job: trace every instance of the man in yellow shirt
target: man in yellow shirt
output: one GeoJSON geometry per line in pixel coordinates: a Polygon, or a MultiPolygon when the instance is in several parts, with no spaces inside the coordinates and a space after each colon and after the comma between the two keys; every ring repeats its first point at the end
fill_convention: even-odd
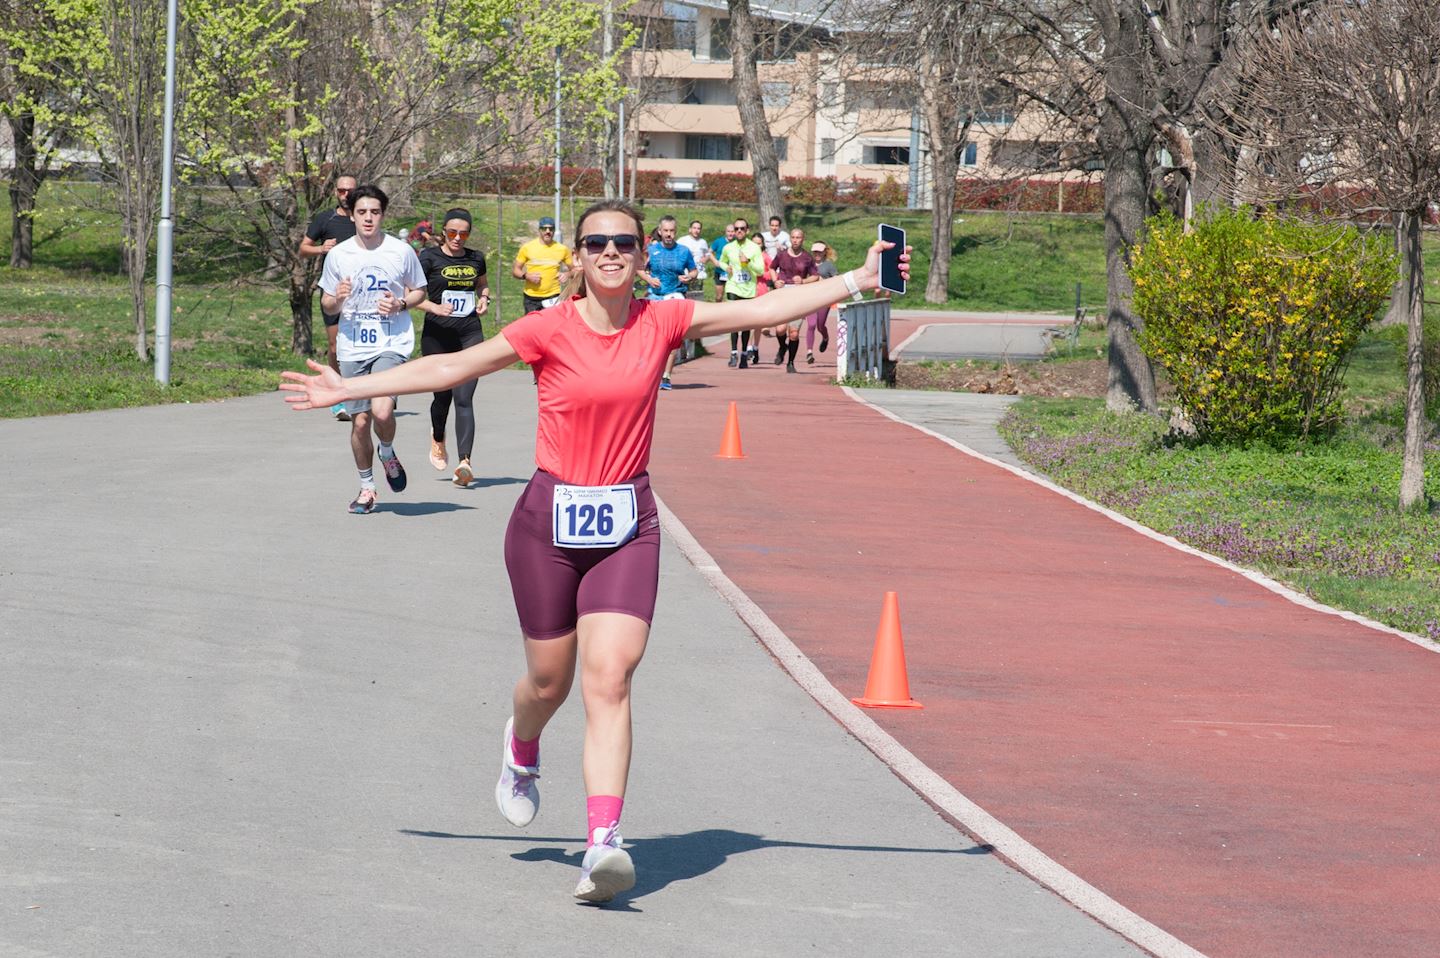
{"type": "Polygon", "coordinates": [[[523,293],[525,313],[533,312],[558,302],[564,274],[573,266],[571,250],[554,240],[556,224],[552,217],[546,216],[539,220],[539,237],[523,245],[519,250],[511,272],[515,278],[524,280],[523,293]]]}

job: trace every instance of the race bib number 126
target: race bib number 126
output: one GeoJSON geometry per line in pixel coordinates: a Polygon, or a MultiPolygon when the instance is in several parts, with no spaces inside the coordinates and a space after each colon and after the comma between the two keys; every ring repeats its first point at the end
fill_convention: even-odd
{"type": "Polygon", "coordinates": [[[553,544],[565,548],[609,548],[623,544],[635,534],[637,523],[637,509],[635,489],[632,483],[612,486],[591,487],[556,485],[553,496],[553,544]]]}

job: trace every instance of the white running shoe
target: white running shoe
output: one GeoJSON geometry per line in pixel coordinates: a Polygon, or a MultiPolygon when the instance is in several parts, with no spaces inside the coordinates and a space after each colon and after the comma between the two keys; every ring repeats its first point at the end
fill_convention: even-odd
{"type": "Polygon", "coordinates": [[[540,776],[538,766],[532,767],[518,765],[513,760],[511,745],[513,730],[513,717],[506,722],[502,747],[502,761],[499,779],[495,791],[497,806],[506,820],[516,827],[527,827],[537,814],[540,800],[536,779],[540,776]]]}
{"type": "Polygon", "coordinates": [[[593,837],[593,843],[587,850],[583,859],[581,876],[574,893],[575,897],[586,901],[605,902],[612,900],[617,894],[635,887],[635,869],[630,856],[620,847],[623,841],[616,825],[608,828],[596,827],[593,837]]]}

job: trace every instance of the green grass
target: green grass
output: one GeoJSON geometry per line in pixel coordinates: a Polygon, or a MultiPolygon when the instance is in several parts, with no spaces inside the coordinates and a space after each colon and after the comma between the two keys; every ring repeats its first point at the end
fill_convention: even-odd
{"type": "MultiPolygon", "coordinates": [[[[1167,425],[1158,417],[1108,415],[1101,400],[1022,399],[1001,423],[1001,433],[1024,460],[1070,489],[1203,550],[1267,574],[1330,605],[1355,611],[1390,625],[1440,640],[1440,527],[1426,511],[1402,513],[1397,508],[1403,420],[1398,402],[1403,339],[1393,329],[1368,333],[1349,371],[1347,404],[1352,416],[1340,434],[1330,441],[1305,443],[1290,449],[1167,445],[1161,440],[1167,425]]],[[[1440,500],[1440,452],[1426,452],[1427,496],[1440,500]]]]}
{"type": "MultiPolygon", "coordinates": [[[[302,361],[290,352],[291,322],[284,281],[261,279],[263,262],[238,252],[230,237],[239,228],[225,190],[182,187],[177,193],[170,386],[161,388],[154,381],[153,360],[136,358],[128,285],[120,272],[120,223],[107,191],[93,184],[53,181],[43,187],[37,210],[33,269],[15,270],[0,265],[0,391],[7,399],[0,416],[18,417],[157,403],[211,400],[272,389],[282,369],[300,368],[302,361]]],[[[1015,218],[986,214],[965,217],[957,224],[949,306],[955,308],[1069,311],[1073,306],[1073,283],[1081,278],[1090,301],[1103,300],[1103,253],[1098,221],[1063,217],[1015,218]]],[[[520,283],[507,274],[517,246],[534,235],[531,224],[554,209],[551,202],[419,194],[412,209],[393,208],[386,224],[392,232],[423,218],[437,219],[451,205],[469,206],[475,219],[471,245],[488,253],[491,284],[501,286],[501,309],[485,321],[488,335],[521,314],[520,283]],[[499,242],[502,256],[490,255],[499,242]]],[[[873,238],[878,215],[850,209],[812,214],[794,209],[791,224],[806,228],[809,240],[822,239],[836,247],[841,268],[857,265],[873,238]]],[[[701,218],[708,239],[720,234],[724,223],[738,216],[755,217],[752,209],[651,201],[645,205],[647,226],[671,212],[683,221],[701,218]]],[[[929,260],[923,251],[930,231],[929,216],[898,213],[887,218],[907,229],[918,251],[909,295],[894,300],[899,307],[921,307],[929,260]]],[[[566,198],[561,215],[568,221],[583,209],[587,200],[566,198]]],[[[153,302],[146,307],[147,341],[153,346],[153,302]]],[[[315,341],[324,347],[317,302],[313,316],[315,341]]],[[[0,246],[0,262],[9,262],[7,242],[0,246]]],[[[8,201],[0,212],[8,220],[8,201]]]]}

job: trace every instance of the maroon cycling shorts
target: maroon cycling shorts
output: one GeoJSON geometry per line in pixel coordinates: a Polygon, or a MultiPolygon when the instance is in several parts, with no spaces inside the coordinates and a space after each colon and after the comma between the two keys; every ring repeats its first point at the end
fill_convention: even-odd
{"type": "Polygon", "coordinates": [[[505,535],[504,554],[522,633],[529,639],[547,639],[563,636],[574,630],[580,615],[601,612],[624,613],[643,620],[648,626],[652,620],[657,596],[660,535],[658,515],[647,472],[630,479],[636,490],[638,521],[636,534],[621,546],[605,549],[580,549],[557,547],[553,542],[552,515],[553,489],[561,481],[544,470],[537,470],[515,505],[505,535]]]}

